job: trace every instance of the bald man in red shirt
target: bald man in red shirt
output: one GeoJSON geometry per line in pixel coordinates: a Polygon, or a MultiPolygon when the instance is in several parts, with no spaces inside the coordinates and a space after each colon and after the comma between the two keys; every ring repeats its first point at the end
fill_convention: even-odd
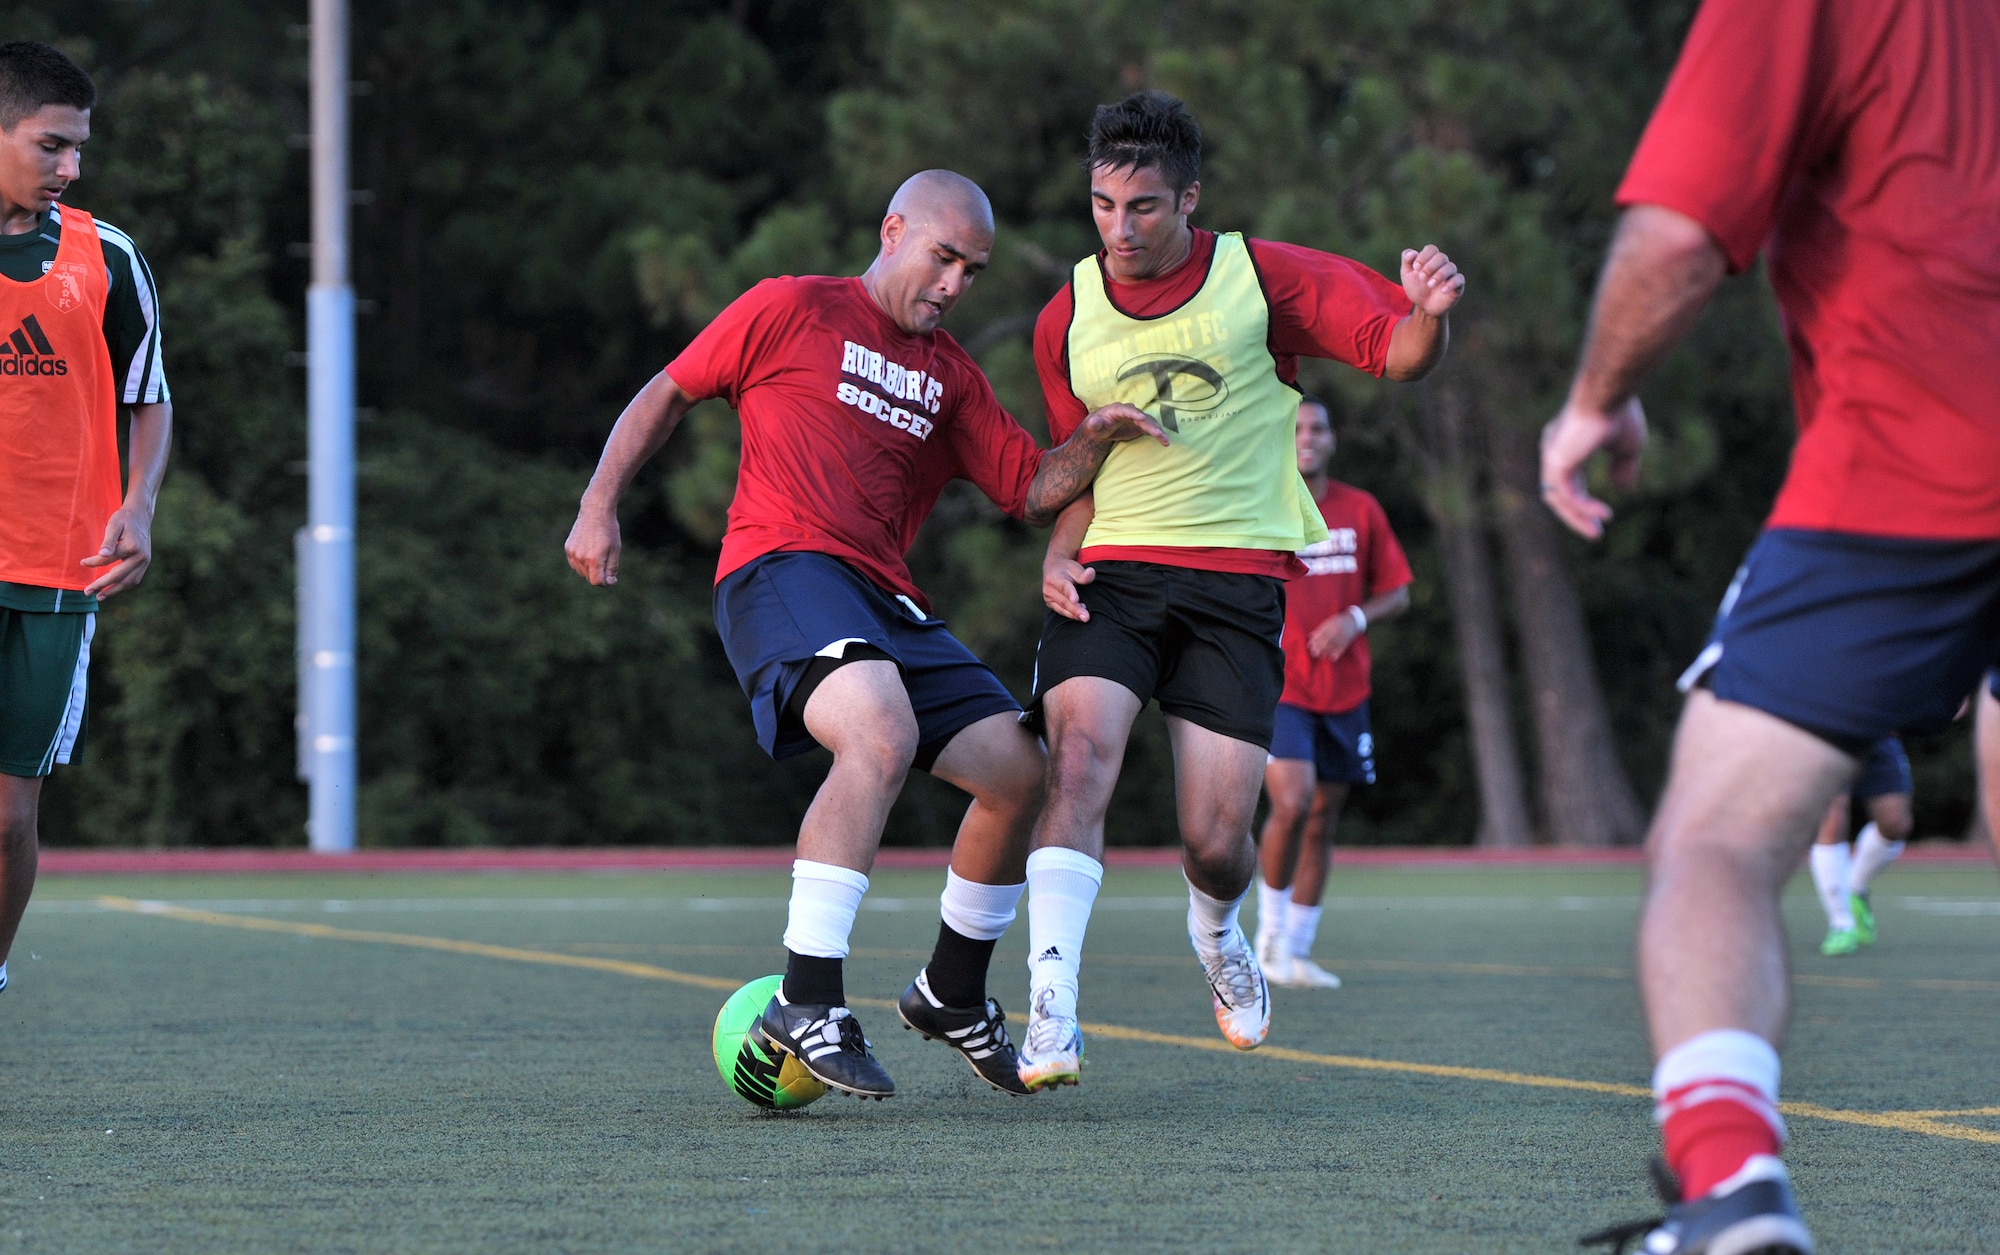
{"type": "Polygon", "coordinates": [[[1682,680],[1689,695],[1649,845],[1653,861],[1639,939],[1642,990],[1656,1059],[1656,1111],[1678,1187],[1664,1220],[1622,1228],[1652,1255],[1813,1250],[1781,1165],[1777,1048],[1787,1015],[1786,949],[1777,900],[1832,799],[1850,786],[1865,748],[1894,731],[1942,728],[2000,650],[2000,396],[1993,387],[2000,325],[2000,7],[1989,0],[1706,0],[1617,196],[1624,211],[1600,283],[1574,386],[1544,438],[1542,490],[1548,506],[1583,536],[1598,537],[1612,512],[1585,489],[1583,469],[1597,451],[1609,453],[1614,483],[1631,486],[1646,433],[1636,389],[1677,342],[1724,275],[1765,256],[1791,354],[1799,443],[1771,516],[1723,600],[1711,640],[1682,680]]]}
{"type": "Polygon", "coordinates": [[[975,361],[939,325],[989,259],[995,231],[990,203],[975,183],[947,170],[915,174],[897,190],[881,225],[879,254],[861,277],[788,276],[762,282],[730,305],[631,401],[613,429],[565,547],[571,567],[596,586],[616,584],[621,547],[617,499],[698,400],[719,396],[738,410],[744,445],[716,578],[715,615],[724,650],[750,702],[760,745],[777,760],[825,746],[833,763],[801,825],[785,934],[785,978],[755,1031],[830,1087],[879,1100],[896,1092],[847,1004],[842,961],[888,814],[912,768],[941,778],[971,794],[947,875],[937,949],[897,1005],[904,1024],[957,1050],[996,1090],[1025,1095],[1000,1006],[986,994],[986,970],[1023,890],[1029,830],[1042,804],[1044,757],[1007,688],[937,618],[909,572],[905,555],[948,482],[964,477],[1010,516],[1045,525],[1089,483],[1114,442],[1165,434],[1139,410],[1115,403],[1093,411],[1062,446],[1043,451],[1001,406],[975,361]]]}

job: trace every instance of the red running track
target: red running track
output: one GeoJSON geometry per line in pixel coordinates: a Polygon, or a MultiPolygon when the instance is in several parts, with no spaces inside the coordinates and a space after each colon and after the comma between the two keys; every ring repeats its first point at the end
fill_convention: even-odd
{"type": "MultiPolygon", "coordinates": [[[[187,849],[44,848],[39,859],[43,875],[523,873],[575,873],[778,870],[788,867],[794,855],[790,847],[657,847],[366,849],[343,855],[324,855],[297,848],[236,847],[187,849]]],[[[1643,859],[1637,849],[1561,849],[1550,847],[1498,850],[1457,847],[1341,847],[1335,861],[1346,866],[1457,869],[1512,866],[1553,868],[1637,866],[1643,859]]],[[[1986,847],[1954,842],[1931,842],[1911,847],[1904,860],[1923,863],[1986,863],[1992,858],[1986,847]]],[[[1107,861],[1113,867],[1170,867],[1179,864],[1179,851],[1172,848],[1117,848],[1109,851],[1107,861]]],[[[947,863],[947,850],[894,848],[881,851],[876,866],[883,868],[941,868],[947,863]]]]}

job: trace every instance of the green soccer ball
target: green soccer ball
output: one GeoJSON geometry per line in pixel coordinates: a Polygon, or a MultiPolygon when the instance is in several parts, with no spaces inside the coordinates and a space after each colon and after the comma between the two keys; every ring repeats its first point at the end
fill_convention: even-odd
{"type": "Polygon", "coordinates": [[[768,1110],[797,1110],[810,1104],[827,1093],[826,1087],[792,1056],[767,1046],[760,1033],[753,1031],[764,1010],[780,986],[783,977],[774,975],[751,981],[732,994],[717,1015],[713,1032],[713,1048],[716,1064],[724,1082],[736,1094],[755,1105],[768,1110]]]}

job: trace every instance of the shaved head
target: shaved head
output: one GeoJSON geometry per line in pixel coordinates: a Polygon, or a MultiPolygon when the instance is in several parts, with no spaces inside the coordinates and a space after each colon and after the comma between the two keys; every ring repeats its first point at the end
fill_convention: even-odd
{"type": "Polygon", "coordinates": [[[880,307],[908,334],[927,335],[935,329],[990,258],[995,231],[992,209],[986,194],[971,180],[949,170],[933,169],[914,174],[899,187],[890,202],[880,230],[881,249],[862,280],[880,307]]]}
{"type": "Polygon", "coordinates": [[[994,233],[994,219],[989,199],[980,187],[970,179],[949,170],[933,169],[917,173],[903,182],[892,197],[886,212],[904,218],[909,225],[940,226],[948,223],[969,227],[990,236],[994,233]]]}

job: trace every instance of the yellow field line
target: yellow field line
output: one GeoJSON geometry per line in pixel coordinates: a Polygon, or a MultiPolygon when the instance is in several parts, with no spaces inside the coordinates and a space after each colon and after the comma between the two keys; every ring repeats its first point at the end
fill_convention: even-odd
{"type": "Polygon", "coordinates": [[[1994,1109],[1982,1109],[1953,1113],[1909,1112],[1865,1112],[1827,1108],[1805,1103],[1782,1103],[1779,1110],[1785,1115],[1909,1132],[1986,1144],[2000,1144],[2000,1132],[1944,1122],[1933,1117],[1943,1114],[1974,1115],[1994,1113],[1994,1109]]]}
{"type": "MultiPolygon", "coordinates": [[[[1480,1081],[1521,1086],[1595,1092],[1627,1097],[1651,1098],[1650,1089],[1631,1085],[1591,1081],[1466,1066],[1428,1064],[1353,1056],[1323,1054],[1267,1045],[1256,1049],[1255,1056],[1329,1067],[1480,1081]]],[[[1174,1046],[1230,1055],[1243,1054],[1224,1040],[1176,1035],[1101,1023],[1086,1023],[1081,1026],[1085,1033],[1096,1037],[1174,1046]]]]}
{"type": "MultiPolygon", "coordinates": [[[[740,981],[679,971],[650,964],[458,940],[426,935],[347,929],[326,925],[208,911],[157,901],[103,895],[95,900],[105,909],[208,925],[323,939],[401,946],[505,960],[607,972],[642,979],[659,980],[718,990],[735,990],[740,981]]],[[[1266,1045],[1255,1052],[1258,1057],[1334,1068],[1598,1093],[1631,1098],[1651,1098],[1650,1090],[1639,1086],[1491,1069],[1318,1053],[1266,1045]]],[[[1944,1111],[1861,1112],[1788,1101],[1779,1108],[1787,1116],[1872,1127],[1988,1144],[2000,1144],[2000,1132],[1947,1123],[1941,1117],[2000,1116],[2000,1107],[1944,1111]]],[[[1164,1033],[1104,1023],[1084,1023],[1083,1031],[1098,1038],[1178,1047],[1228,1055],[1244,1054],[1224,1041],[1164,1033]]],[[[885,999],[852,998],[851,1003],[885,1009],[895,1006],[885,999]]]]}

